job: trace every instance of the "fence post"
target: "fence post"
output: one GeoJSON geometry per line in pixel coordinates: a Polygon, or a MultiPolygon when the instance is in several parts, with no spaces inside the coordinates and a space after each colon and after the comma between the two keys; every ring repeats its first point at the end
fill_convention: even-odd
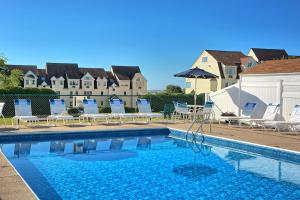
{"type": "Polygon", "coordinates": [[[280,118],[283,119],[283,80],[279,80],[279,82],[277,84],[278,88],[277,89],[277,103],[280,104],[279,111],[280,118]]]}

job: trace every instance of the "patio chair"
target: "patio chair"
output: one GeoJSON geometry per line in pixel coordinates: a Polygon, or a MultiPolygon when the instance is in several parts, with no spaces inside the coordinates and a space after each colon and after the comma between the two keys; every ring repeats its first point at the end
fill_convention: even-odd
{"type": "Polygon", "coordinates": [[[255,108],[257,104],[256,103],[248,102],[244,105],[244,106],[242,110],[241,116],[221,116],[219,120],[219,125],[222,119],[223,120],[224,120],[228,122],[228,125],[231,125],[232,121],[236,121],[241,122],[240,120],[244,119],[248,119],[252,118],[252,117],[254,113],[255,108]]]}
{"type": "Polygon", "coordinates": [[[262,118],[256,118],[244,119],[240,119],[240,123],[242,123],[249,124],[251,128],[256,127],[261,127],[265,128],[264,123],[264,122],[269,121],[274,121],[278,112],[280,108],[280,105],[278,104],[269,104],[266,109],[264,114],[262,118]]]}
{"type": "Polygon", "coordinates": [[[123,119],[126,118],[130,118],[134,121],[136,120],[134,119],[140,116],[136,113],[125,113],[124,102],[120,99],[111,99],[109,102],[111,109],[111,114],[108,116],[111,118],[116,118],[120,119],[120,122],[123,123],[123,119]]]}
{"type": "Polygon", "coordinates": [[[182,103],[184,102],[179,102],[173,101],[174,109],[173,115],[172,115],[174,119],[191,119],[192,115],[193,117],[193,111],[192,113],[188,107],[187,108],[187,104],[186,102],[182,103]]]}
{"type": "Polygon", "coordinates": [[[201,116],[202,118],[202,119],[206,120],[210,120],[213,113],[213,110],[214,102],[210,101],[208,101],[204,104],[203,109],[200,110],[196,112],[196,117],[197,117],[201,116]]]}
{"type": "Polygon", "coordinates": [[[2,117],[4,122],[5,128],[6,126],[6,122],[5,118],[3,114],[3,109],[5,105],[5,103],[1,102],[0,103],[0,117],[2,117]]]}
{"type": "Polygon", "coordinates": [[[269,128],[273,128],[279,132],[279,131],[283,129],[287,129],[290,131],[297,131],[297,126],[299,126],[300,124],[300,107],[299,105],[295,105],[293,110],[290,115],[290,118],[286,121],[265,121],[263,124],[263,126],[269,128]]]}
{"type": "Polygon", "coordinates": [[[57,122],[60,120],[62,120],[64,124],[68,121],[70,121],[74,120],[74,117],[68,114],[65,104],[65,101],[62,99],[50,99],[49,101],[50,105],[50,109],[51,115],[47,117],[47,123],[49,123],[49,121],[54,121],[55,125],[57,125],[57,122]]]}
{"type": "Polygon", "coordinates": [[[149,100],[145,99],[137,99],[137,105],[139,112],[138,114],[142,117],[145,117],[147,120],[148,123],[152,118],[161,118],[164,116],[160,113],[153,113],[151,109],[151,105],[149,100]]]}
{"type": "Polygon", "coordinates": [[[106,114],[100,114],[98,108],[97,103],[95,99],[85,99],[83,100],[84,114],[80,115],[79,118],[80,123],[82,119],[83,120],[92,120],[91,123],[92,125],[92,122],[96,123],[96,119],[106,119],[106,122],[108,122],[108,115],[106,114]]]}
{"type": "Polygon", "coordinates": [[[29,125],[33,125],[33,123],[37,123],[39,120],[37,116],[33,116],[32,114],[31,101],[30,99],[15,99],[14,101],[15,115],[12,119],[12,124],[14,127],[15,123],[19,129],[19,126],[20,122],[25,122],[31,124],[29,125]]]}

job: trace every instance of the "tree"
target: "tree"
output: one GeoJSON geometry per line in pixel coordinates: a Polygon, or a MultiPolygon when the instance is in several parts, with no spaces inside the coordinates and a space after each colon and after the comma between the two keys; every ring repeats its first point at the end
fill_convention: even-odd
{"type": "Polygon", "coordinates": [[[176,85],[167,85],[165,91],[167,93],[183,93],[183,91],[181,87],[176,85]]]}
{"type": "Polygon", "coordinates": [[[22,79],[23,72],[19,70],[10,70],[12,71],[8,72],[5,66],[7,61],[7,59],[5,56],[1,55],[0,56],[0,68],[2,69],[0,72],[0,87],[1,89],[14,87],[18,87],[20,84],[20,82],[22,79]]]}

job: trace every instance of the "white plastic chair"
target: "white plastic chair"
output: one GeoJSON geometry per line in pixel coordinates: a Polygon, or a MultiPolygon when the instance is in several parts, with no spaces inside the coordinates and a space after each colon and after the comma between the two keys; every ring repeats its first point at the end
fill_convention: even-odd
{"type": "Polygon", "coordinates": [[[49,121],[54,121],[55,125],[57,125],[57,122],[60,120],[62,120],[64,124],[68,121],[74,120],[74,117],[68,114],[65,104],[65,101],[62,99],[50,99],[49,101],[50,105],[50,109],[51,115],[47,117],[47,123],[49,123],[49,121]]]}
{"type": "Polygon", "coordinates": [[[33,125],[33,123],[37,123],[39,120],[37,116],[33,116],[32,114],[31,101],[30,99],[15,99],[14,101],[15,115],[12,119],[12,123],[13,127],[16,123],[18,129],[21,121],[28,123],[30,123],[30,125],[33,125]]]}
{"type": "Polygon", "coordinates": [[[80,115],[79,117],[79,121],[84,120],[90,120],[90,119],[95,123],[96,123],[96,119],[106,119],[106,122],[108,122],[108,115],[106,114],[101,114],[99,113],[97,103],[95,99],[85,99],[83,100],[84,114],[80,115]]]}
{"type": "Polygon", "coordinates": [[[160,118],[164,116],[160,113],[153,113],[151,109],[151,105],[149,100],[145,99],[138,99],[137,102],[137,106],[139,111],[139,115],[142,117],[146,117],[148,123],[152,118],[160,118]]]}
{"type": "Polygon", "coordinates": [[[120,119],[120,122],[123,123],[122,119],[127,118],[132,118],[133,121],[135,121],[135,118],[140,116],[136,113],[125,113],[124,102],[120,99],[111,99],[109,102],[111,109],[111,114],[108,116],[111,118],[116,118],[120,119]]]}

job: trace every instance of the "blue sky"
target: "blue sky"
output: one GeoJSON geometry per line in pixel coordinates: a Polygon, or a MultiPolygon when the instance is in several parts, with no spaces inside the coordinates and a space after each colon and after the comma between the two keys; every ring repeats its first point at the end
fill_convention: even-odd
{"type": "Polygon", "coordinates": [[[35,64],[43,68],[46,62],[74,62],[83,67],[103,67],[107,69],[112,65],[139,65],[148,82],[149,89],[162,89],[168,84],[184,85],[183,79],[173,77],[173,74],[189,68],[204,49],[240,50],[247,54],[250,47],[273,48],[285,48],[289,54],[300,55],[300,0],[254,0],[250,1],[242,0],[211,0],[207,1],[195,0],[69,0],[5,0],[0,0],[1,9],[0,16],[0,52],[6,56],[11,64],[35,64]]]}

